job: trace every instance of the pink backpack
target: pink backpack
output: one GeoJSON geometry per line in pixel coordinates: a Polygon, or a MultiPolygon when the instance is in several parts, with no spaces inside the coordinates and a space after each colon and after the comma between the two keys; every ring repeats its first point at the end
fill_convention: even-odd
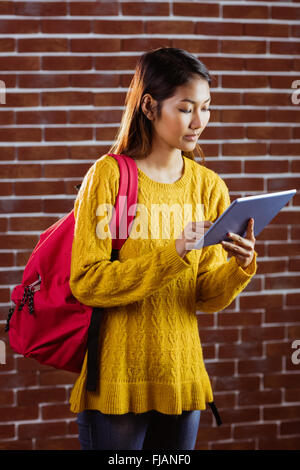
{"type": "MultiPolygon", "coordinates": [[[[49,365],[59,369],[80,373],[86,350],[88,349],[88,367],[87,390],[96,390],[98,365],[98,339],[102,309],[84,305],[73,296],[69,285],[72,247],[75,221],[74,209],[65,216],[56,222],[40,235],[40,239],[33,251],[25,267],[21,284],[14,287],[12,292],[11,299],[15,306],[10,308],[6,328],[8,332],[10,346],[16,352],[26,357],[33,358],[43,364],[49,365]]],[[[118,238],[120,224],[127,229],[126,235],[128,238],[135,215],[128,216],[128,208],[137,203],[138,180],[137,166],[133,159],[125,155],[109,154],[117,160],[120,172],[119,189],[115,204],[115,210],[109,224],[112,233],[116,233],[116,238],[112,239],[112,253],[111,260],[117,259],[119,250],[125,242],[126,238],[118,238]]]]}

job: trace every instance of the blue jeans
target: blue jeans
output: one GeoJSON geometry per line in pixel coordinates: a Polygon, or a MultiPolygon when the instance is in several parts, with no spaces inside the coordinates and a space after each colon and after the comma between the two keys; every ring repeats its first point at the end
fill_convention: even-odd
{"type": "Polygon", "coordinates": [[[193,450],[195,446],[198,430],[201,410],[183,411],[181,415],[167,415],[154,410],[138,414],[131,412],[122,415],[104,414],[97,410],[86,410],[78,414],[77,419],[79,431],[79,440],[82,450],[155,450],[159,449],[164,450],[193,450]]]}

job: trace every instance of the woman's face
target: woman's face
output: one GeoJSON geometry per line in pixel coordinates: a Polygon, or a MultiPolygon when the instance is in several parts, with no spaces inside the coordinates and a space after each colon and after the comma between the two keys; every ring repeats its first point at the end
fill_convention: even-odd
{"type": "Polygon", "coordinates": [[[153,128],[153,139],[155,144],[164,144],[171,149],[176,148],[185,151],[193,151],[199,137],[205,128],[210,118],[209,104],[211,99],[209,85],[207,81],[197,76],[186,84],[177,88],[175,95],[162,102],[161,117],[157,118],[155,112],[152,120],[153,128]]]}

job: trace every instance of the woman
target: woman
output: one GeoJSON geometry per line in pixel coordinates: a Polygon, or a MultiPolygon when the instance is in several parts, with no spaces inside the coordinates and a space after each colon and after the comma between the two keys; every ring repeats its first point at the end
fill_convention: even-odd
{"type": "Polygon", "coordinates": [[[99,382],[96,392],[86,392],[87,358],[70,397],[71,411],[78,413],[79,437],[82,449],[194,449],[201,411],[213,400],[211,385],[204,364],[195,311],[216,312],[226,308],[249,283],[257,270],[253,223],[250,219],[245,239],[233,234],[232,241],[196,250],[192,249],[193,245],[230,204],[228,188],[219,175],[194,161],[194,149],[204,158],[197,141],[209,121],[210,86],[211,78],[203,63],[184,50],[173,48],[161,48],[144,53],[139,60],[125,102],[126,106],[117,138],[109,153],[126,154],[135,160],[138,168],[138,203],[142,208],[134,221],[130,235],[119,252],[119,260],[111,261],[111,238],[99,237],[96,231],[97,222],[96,211],[100,204],[114,204],[118,190],[119,171],[117,162],[112,156],[106,155],[96,161],[86,174],[74,207],[76,221],[72,253],[70,286],[74,295],[82,303],[105,309],[99,337],[99,382]],[[157,205],[164,209],[189,207],[189,217],[163,217],[162,224],[152,211],[157,205]]]}

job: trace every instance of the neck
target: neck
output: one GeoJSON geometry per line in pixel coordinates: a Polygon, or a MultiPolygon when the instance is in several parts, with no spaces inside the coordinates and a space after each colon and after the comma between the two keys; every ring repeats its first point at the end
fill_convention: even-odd
{"type": "Polygon", "coordinates": [[[176,151],[172,153],[166,154],[156,152],[152,152],[145,158],[139,161],[141,162],[150,169],[158,171],[167,172],[167,171],[172,172],[178,170],[182,167],[183,163],[183,159],[181,153],[181,151],[176,149],[176,151]]]}

